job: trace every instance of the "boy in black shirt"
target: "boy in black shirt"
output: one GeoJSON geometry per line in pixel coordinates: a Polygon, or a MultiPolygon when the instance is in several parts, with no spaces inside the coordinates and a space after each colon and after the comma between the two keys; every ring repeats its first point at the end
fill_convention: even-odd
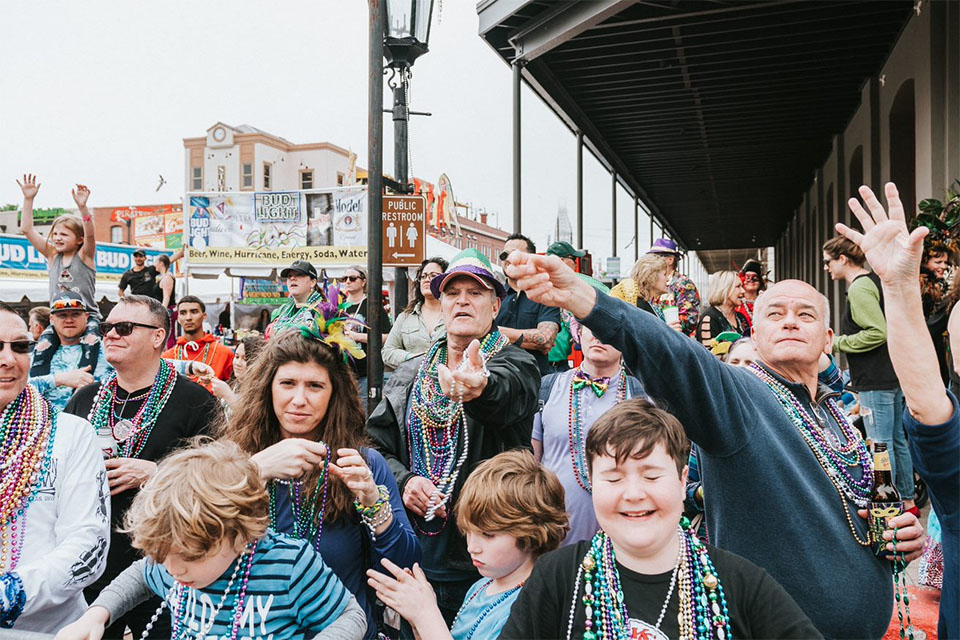
{"type": "Polygon", "coordinates": [[[821,638],[820,634],[788,594],[765,571],[742,558],[698,541],[681,521],[690,446],[677,419],[641,398],[621,403],[598,419],[588,434],[584,450],[590,478],[594,507],[601,530],[594,538],[544,555],[537,563],[511,611],[499,638],[664,638],[821,638]]]}

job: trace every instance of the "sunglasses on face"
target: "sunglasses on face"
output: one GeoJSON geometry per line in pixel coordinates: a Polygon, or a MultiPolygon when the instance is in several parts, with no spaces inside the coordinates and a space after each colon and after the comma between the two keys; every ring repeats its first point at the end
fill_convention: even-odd
{"type": "Polygon", "coordinates": [[[743,280],[745,282],[759,282],[759,278],[755,276],[745,276],[743,280]]]}
{"type": "Polygon", "coordinates": [[[422,281],[430,281],[437,276],[442,275],[442,272],[432,272],[430,273],[424,273],[420,275],[419,280],[422,281]]]}
{"type": "Polygon", "coordinates": [[[823,258],[822,262],[825,266],[830,264],[834,259],[835,258],[823,258]]]}
{"type": "Polygon", "coordinates": [[[349,282],[354,282],[358,280],[364,280],[363,276],[344,276],[344,281],[349,282]]]}
{"type": "Polygon", "coordinates": [[[499,255],[499,259],[502,261],[506,261],[507,257],[508,257],[510,252],[508,251],[502,251],[499,255]]]}
{"type": "Polygon", "coordinates": [[[25,354],[29,353],[32,342],[28,340],[19,340],[17,341],[0,341],[0,353],[8,345],[14,354],[25,354]]]}
{"type": "Polygon", "coordinates": [[[135,327],[151,329],[161,329],[161,327],[128,321],[124,321],[115,323],[103,322],[99,324],[99,331],[102,337],[106,337],[114,329],[118,336],[124,337],[132,334],[135,327]]]}

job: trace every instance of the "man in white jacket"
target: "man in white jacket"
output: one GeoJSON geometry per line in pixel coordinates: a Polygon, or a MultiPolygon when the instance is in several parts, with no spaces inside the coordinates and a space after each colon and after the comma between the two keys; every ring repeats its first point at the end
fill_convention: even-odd
{"type": "Polygon", "coordinates": [[[0,626],[17,630],[52,633],[83,613],[86,606],[81,590],[103,573],[109,537],[110,505],[104,462],[91,425],[84,419],[54,411],[47,400],[27,383],[30,365],[29,340],[26,324],[12,308],[0,302],[0,486],[8,488],[0,497],[0,626]]]}

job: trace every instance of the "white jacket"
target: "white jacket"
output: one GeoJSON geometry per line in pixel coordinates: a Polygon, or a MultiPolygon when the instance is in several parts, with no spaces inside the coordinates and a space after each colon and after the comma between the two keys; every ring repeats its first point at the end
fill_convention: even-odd
{"type": "Polygon", "coordinates": [[[87,420],[62,412],[57,419],[57,430],[54,437],[51,469],[34,501],[27,509],[23,518],[26,527],[24,543],[19,564],[14,570],[21,578],[26,597],[24,610],[14,624],[14,630],[54,633],[83,614],[87,607],[81,590],[96,580],[105,569],[110,523],[110,497],[102,451],[96,441],[93,428],[87,420]]]}

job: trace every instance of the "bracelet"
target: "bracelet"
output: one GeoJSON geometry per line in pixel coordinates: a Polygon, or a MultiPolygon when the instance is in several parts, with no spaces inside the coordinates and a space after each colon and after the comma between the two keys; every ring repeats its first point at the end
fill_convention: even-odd
{"type": "Polygon", "coordinates": [[[12,572],[0,576],[0,621],[0,627],[10,629],[24,610],[26,598],[22,581],[17,573],[12,572]]]}
{"type": "Polygon", "coordinates": [[[374,516],[381,508],[385,503],[389,502],[390,495],[386,485],[378,485],[378,498],[375,504],[370,506],[365,506],[360,503],[359,500],[354,500],[354,506],[357,512],[363,517],[369,518],[374,516]]]}
{"type": "Polygon", "coordinates": [[[371,517],[361,515],[361,519],[363,523],[369,530],[372,541],[376,542],[376,530],[390,519],[392,515],[392,509],[387,508],[385,509],[381,509],[371,517]]]}

